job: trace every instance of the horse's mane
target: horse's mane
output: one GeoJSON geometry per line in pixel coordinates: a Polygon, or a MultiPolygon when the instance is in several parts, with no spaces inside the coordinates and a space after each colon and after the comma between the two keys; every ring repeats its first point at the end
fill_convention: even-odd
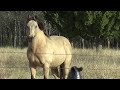
{"type": "Polygon", "coordinates": [[[38,23],[38,27],[42,30],[47,37],[49,37],[49,35],[45,32],[45,28],[43,24],[38,18],[37,16],[31,17],[33,16],[28,15],[27,23],[31,20],[33,20],[37,22],[38,23]]]}

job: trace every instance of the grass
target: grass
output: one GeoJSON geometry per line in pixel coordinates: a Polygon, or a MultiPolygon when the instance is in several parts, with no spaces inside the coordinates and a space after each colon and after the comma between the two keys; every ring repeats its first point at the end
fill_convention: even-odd
{"type": "MultiPolygon", "coordinates": [[[[82,75],[84,79],[119,79],[120,77],[120,50],[108,49],[104,49],[97,53],[95,49],[80,49],[74,48],[73,51],[72,66],[75,66],[73,65],[80,67],[82,66],[83,68],[82,75]]],[[[0,79],[30,79],[30,72],[28,64],[28,62],[26,54],[27,48],[22,49],[16,48],[6,47],[8,48],[0,48],[0,79]],[[12,53],[7,53],[7,52],[11,52],[12,53]],[[15,53],[16,52],[18,53],[15,53]],[[22,53],[23,52],[25,53],[22,53]]],[[[43,77],[43,75],[42,68],[37,68],[37,73],[36,78],[38,79],[42,79],[43,77]]],[[[50,78],[54,78],[53,77],[50,73],[50,78]]]]}
{"type": "Polygon", "coordinates": [[[120,52],[119,50],[105,49],[102,50],[98,53],[97,54],[95,49],[93,50],[87,49],[81,50],[83,49],[74,49],[74,53],[77,53],[81,55],[79,55],[73,56],[73,60],[72,65],[75,65],[79,67],[80,66],[82,66],[84,70],[83,70],[82,74],[83,78],[88,79],[116,79],[120,78],[120,52]]]}

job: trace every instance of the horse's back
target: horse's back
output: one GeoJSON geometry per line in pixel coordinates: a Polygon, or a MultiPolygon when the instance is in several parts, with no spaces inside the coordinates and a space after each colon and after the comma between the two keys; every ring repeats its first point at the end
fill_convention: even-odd
{"type": "MultiPolygon", "coordinates": [[[[51,36],[49,37],[54,44],[58,49],[63,47],[65,49],[66,53],[67,54],[71,54],[72,50],[72,49],[71,45],[69,41],[66,37],[60,36],[51,36]]],[[[63,54],[64,54],[64,53],[63,52],[63,54]]]]}
{"type": "Polygon", "coordinates": [[[70,49],[71,47],[71,45],[69,41],[66,37],[60,36],[50,36],[49,38],[55,43],[59,43],[60,44],[61,43],[69,47],[70,49]]]}

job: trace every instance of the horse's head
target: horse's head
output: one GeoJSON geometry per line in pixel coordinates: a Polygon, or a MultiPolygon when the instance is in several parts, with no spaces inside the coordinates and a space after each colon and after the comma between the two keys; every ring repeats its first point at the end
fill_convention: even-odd
{"type": "Polygon", "coordinates": [[[37,16],[32,17],[32,16],[29,15],[28,17],[27,24],[27,33],[26,31],[28,38],[32,38],[35,37],[36,33],[36,30],[40,29],[41,30],[45,29],[43,27],[43,26],[42,22],[39,22],[38,24],[38,20],[37,16]]]}
{"type": "Polygon", "coordinates": [[[70,71],[68,78],[69,79],[81,79],[82,77],[81,78],[81,73],[80,73],[83,69],[84,68],[80,67],[79,68],[75,66],[73,66],[70,71]]]}

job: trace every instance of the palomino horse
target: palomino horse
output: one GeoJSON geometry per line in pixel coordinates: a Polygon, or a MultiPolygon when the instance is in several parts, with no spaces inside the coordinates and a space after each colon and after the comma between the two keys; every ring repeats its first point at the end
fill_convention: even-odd
{"type": "Polygon", "coordinates": [[[75,66],[73,66],[70,71],[67,79],[82,79],[81,74],[80,72],[84,69],[81,67],[79,67],[79,68],[75,66]]]}
{"type": "Polygon", "coordinates": [[[41,28],[37,21],[36,17],[33,17],[29,16],[27,24],[28,29],[27,30],[27,35],[30,41],[29,42],[27,53],[28,61],[29,59],[29,64],[31,72],[31,79],[35,79],[36,74],[36,70],[37,66],[43,67],[44,75],[44,79],[48,79],[49,78],[49,74],[50,68],[52,71],[54,76],[58,76],[62,79],[67,79],[71,62],[72,54],[72,48],[70,43],[68,39],[62,36],[51,36],[47,37],[41,28]],[[60,71],[60,75],[58,75],[58,71],[60,71]],[[58,68],[59,67],[62,69],[58,70],[58,68]]]}

